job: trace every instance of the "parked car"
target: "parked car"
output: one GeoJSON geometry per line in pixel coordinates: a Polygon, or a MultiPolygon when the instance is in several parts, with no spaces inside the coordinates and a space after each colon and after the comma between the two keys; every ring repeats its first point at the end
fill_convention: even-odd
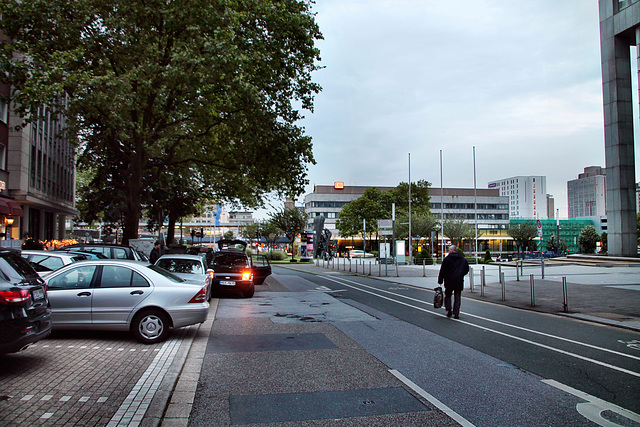
{"type": "Polygon", "coordinates": [[[89,259],[88,255],[80,254],[75,254],[64,252],[37,250],[23,250],[20,255],[29,262],[29,263],[40,276],[44,277],[53,271],[72,263],[89,259]]]}
{"type": "Polygon", "coordinates": [[[353,250],[349,251],[349,257],[352,258],[370,258],[374,257],[374,255],[370,253],[366,253],[362,250],[353,250]]]}
{"type": "Polygon", "coordinates": [[[48,336],[51,332],[52,327],[51,318],[51,311],[44,282],[26,260],[21,257],[18,251],[7,249],[0,249],[0,354],[11,353],[26,349],[30,345],[48,336]]]}
{"type": "Polygon", "coordinates": [[[206,287],[201,283],[186,281],[162,268],[139,261],[106,259],[104,260],[89,260],[69,265],[48,275],[45,280],[52,311],[53,329],[72,329],[130,331],[138,341],[149,344],[160,342],[167,338],[171,329],[205,322],[210,305],[206,300],[206,287]]]}
{"type": "Polygon", "coordinates": [[[66,247],[61,248],[55,251],[56,252],[66,252],[64,253],[83,255],[88,259],[107,259],[109,258],[101,253],[85,251],[82,251],[70,249],[66,249],[66,247]]]}
{"type": "Polygon", "coordinates": [[[243,293],[244,297],[251,298],[254,294],[256,284],[262,284],[267,276],[271,273],[271,268],[265,256],[255,255],[255,265],[246,253],[246,249],[247,243],[239,240],[222,240],[217,243],[221,249],[213,254],[213,258],[211,265],[214,271],[214,276],[212,282],[212,289],[232,289],[237,290],[243,293]]]}
{"type": "Polygon", "coordinates": [[[154,264],[163,268],[186,280],[195,281],[205,284],[207,291],[207,301],[211,300],[211,282],[214,276],[214,270],[207,267],[205,258],[198,255],[174,254],[162,255],[154,264]]]}
{"type": "Polygon", "coordinates": [[[127,259],[141,261],[148,261],[146,255],[140,253],[133,248],[128,246],[111,244],[89,243],[79,243],[70,245],[60,248],[61,251],[72,250],[77,250],[85,252],[90,252],[103,254],[105,256],[110,259],[127,259]]]}

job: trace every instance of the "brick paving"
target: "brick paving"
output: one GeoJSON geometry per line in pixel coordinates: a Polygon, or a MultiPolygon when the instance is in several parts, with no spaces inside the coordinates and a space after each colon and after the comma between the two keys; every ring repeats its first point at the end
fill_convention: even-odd
{"type": "Polygon", "coordinates": [[[155,392],[159,391],[161,381],[165,378],[182,342],[182,338],[190,328],[183,328],[173,332],[170,339],[164,343],[149,345],[138,343],[127,333],[112,333],[88,331],[55,332],[48,338],[33,345],[23,352],[0,356],[0,426],[61,425],[82,426],[134,425],[141,420],[155,392]],[[123,409],[123,405],[127,399],[133,399],[123,409]]]}

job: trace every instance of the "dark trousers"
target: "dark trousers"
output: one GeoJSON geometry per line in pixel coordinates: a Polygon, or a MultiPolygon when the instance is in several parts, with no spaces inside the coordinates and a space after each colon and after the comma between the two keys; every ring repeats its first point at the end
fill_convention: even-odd
{"type": "Polygon", "coordinates": [[[459,315],[461,303],[461,294],[462,290],[454,290],[450,288],[445,288],[445,295],[444,302],[445,308],[447,312],[452,311],[451,300],[452,292],[454,296],[453,313],[455,316],[459,315]]]}

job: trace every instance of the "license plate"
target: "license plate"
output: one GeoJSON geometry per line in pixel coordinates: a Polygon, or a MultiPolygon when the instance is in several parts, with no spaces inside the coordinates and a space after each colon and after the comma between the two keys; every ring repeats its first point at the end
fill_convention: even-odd
{"type": "Polygon", "coordinates": [[[32,293],[34,301],[35,300],[39,300],[44,299],[45,296],[44,291],[43,289],[36,289],[35,291],[34,289],[32,293]]]}
{"type": "Polygon", "coordinates": [[[227,286],[235,286],[236,284],[236,282],[234,281],[220,281],[220,285],[227,286]]]}

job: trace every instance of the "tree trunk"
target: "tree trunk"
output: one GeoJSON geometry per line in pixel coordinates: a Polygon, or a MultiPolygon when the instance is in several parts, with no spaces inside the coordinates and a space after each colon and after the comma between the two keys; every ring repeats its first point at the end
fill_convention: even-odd
{"type": "Polygon", "coordinates": [[[141,198],[143,182],[143,170],[146,159],[146,153],[143,147],[143,143],[140,138],[136,138],[135,144],[137,148],[130,158],[130,162],[126,176],[125,197],[125,203],[126,209],[123,230],[123,236],[122,243],[127,246],[130,239],[134,239],[139,237],[138,232],[139,222],[141,215],[141,198]]]}
{"type": "Polygon", "coordinates": [[[169,215],[168,219],[167,232],[167,237],[166,239],[167,245],[174,243],[175,239],[175,229],[176,219],[169,215]]]}

